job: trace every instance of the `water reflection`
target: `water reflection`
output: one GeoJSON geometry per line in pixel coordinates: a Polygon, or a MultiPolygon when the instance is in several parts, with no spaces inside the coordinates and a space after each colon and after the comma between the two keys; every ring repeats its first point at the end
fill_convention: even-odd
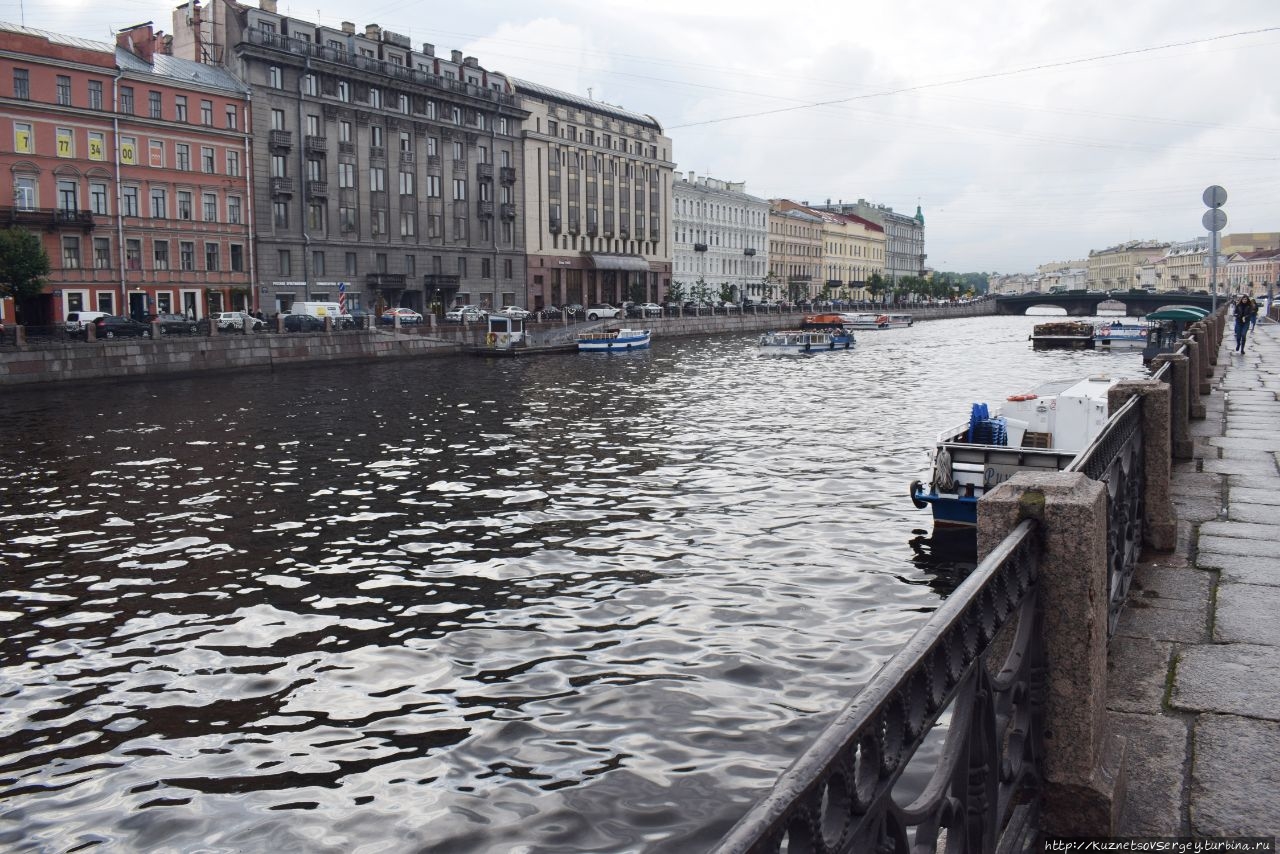
{"type": "Polygon", "coordinates": [[[0,454],[0,698],[0,846],[17,850],[236,850],[664,851],[707,848],[956,584],[967,560],[924,534],[928,517],[910,505],[905,486],[927,468],[935,432],[978,401],[1058,375],[1142,371],[1137,355],[1032,352],[1026,340],[1033,318],[985,318],[860,334],[856,350],[805,360],[757,359],[753,336],[667,340],[625,357],[489,361],[467,358],[63,389],[8,395],[0,426],[8,440],[0,454]]]}

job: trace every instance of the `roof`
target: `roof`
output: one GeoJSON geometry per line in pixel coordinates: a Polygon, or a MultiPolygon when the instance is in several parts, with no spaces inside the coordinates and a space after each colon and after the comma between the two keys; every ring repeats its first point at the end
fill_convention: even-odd
{"type": "Polygon", "coordinates": [[[563,104],[599,113],[610,115],[623,120],[643,125],[662,133],[662,126],[651,116],[630,112],[620,107],[582,97],[539,84],[510,77],[517,93],[557,101],[563,104]]]}
{"type": "Polygon", "coordinates": [[[141,73],[152,74],[186,84],[194,84],[245,93],[249,91],[248,87],[227,71],[219,67],[163,54],[154,54],[152,65],[123,48],[115,48],[115,56],[117,64],[123,70],[141,73]]]}
{"type": "Polygon", "coordinates": [[[43,38],[54,44],[68,46],[86,50],[110,53],[115,49],[113,44],[106,42],[101,42],[4,22],[0,22],[0,29],[11,32],[30,35],[36,37],[43,38]]]}

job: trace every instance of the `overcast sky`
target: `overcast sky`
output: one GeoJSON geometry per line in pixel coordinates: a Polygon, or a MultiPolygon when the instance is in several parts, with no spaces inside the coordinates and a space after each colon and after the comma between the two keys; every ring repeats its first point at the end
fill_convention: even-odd
{"type": "MultiPolygon", "coordinates": [[[[952,271],[1018,272],[1132,239],[1186,240],[1202,234],[1203,189],[1217,183],[1229,191],[1227,231],[1280,231],[1280,4],[1273,0],[1129,0],[1040,0],[1036,2],[919,0],[757,2],[718,0],[543,0],[539,2],[422,3],[417,0],[370,0],[357,15],[345,2],[279,0],[279,12],[329,25],[352,19],[359,29],[370,23],[479,58],[482,66],[652,115],[671,136],[677,169],[744,183],[752,195],[816,202],[864,198],[909,213],[923,207],[929,266],[952,271]]],[[[138,0],[0,0],[0,19],[106,41],[115,29],[148,20],[169,31],[173,6],[138,0]]]]}

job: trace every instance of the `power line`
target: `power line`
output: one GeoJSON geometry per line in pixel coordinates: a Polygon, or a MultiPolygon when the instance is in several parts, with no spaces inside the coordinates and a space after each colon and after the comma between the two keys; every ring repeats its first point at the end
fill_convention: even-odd
{"type": "Polygon", "coordinates": [[[1201,44],[1239,37],[1280,31],[1280,27],[1269,27],[1178,42],[1044,64],[959,78],[952,80],[918,84],[871,93],[789,107],[785,107],[670,126],[668,131],[816,108],[840,105],[859,100],[896,95],[911,92],[1019,75],[1027,73],[1071,66],[1201,44]]]}

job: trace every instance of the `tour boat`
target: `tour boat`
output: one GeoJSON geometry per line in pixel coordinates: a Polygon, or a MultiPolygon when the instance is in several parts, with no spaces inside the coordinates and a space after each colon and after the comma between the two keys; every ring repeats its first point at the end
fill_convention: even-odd
{"type": "Polygon", "coordinates": [[[849,329],[881,329],[890,327],[890,316],[885,314],[863,313],[845,313],[838,316],[842,319],[844,326],[849,329]]]}
{"type": "Polygon", "coordinates": [[[522,346],[525,342],[524,319],[494,313],[487,316],[487,329],[484,340],[484,347],[489,350],[507,350],[522,346]]]}
{"type": "Polygon", "coordinates": [[[1030,339],[1035,350],[1059,348],[1078,349],[1092,349],[1094,345],[1094,329],[1091,324],[1081,321],[1059,321],[1035,325],[1030,339]]]}
{"type": "Polygon", "coordinates": [[[917,508],[931,507],[935,525],[977,526],[977,500],[1018,471],[1061,472],[1101,432],[1108,419],[1108,393],[1118,380],[1101,375],[1084,379],[1046,382],[1029,393],[1011,395],[992,412],[985,403],[973,403],[969,420],[939,434],[934,452],[932,472],[929,482],[914,481],[910,487],[911,499],[917,508]]]}
{"type": "Polygon", "coordinates": [[[1100,324],[1095,327],[1094,338],[1094,349],[1113,350],[1127,350],[1142,349],[1147,346],[1151,324],[1147,323],[1125,323],[1118,320],[1109,323],[1100,324]]]}
{"type": "Polygon", "coordinates": [[[597,331],[580,333],[577,338],[578,352],[597,352],[628,351],[649,348],[651,343],[651,331],[646,329],[613,328],[597,331]]]}
{"type": "Polygon", "coordinates": [[[799,329],[764,332],[759,338],[758,349],[762,355],[807,355],[838,350],[848,350],[855,342],[854,334],[846,328],[841,315],[835,314],[805,316],[799,329]]]}
{"type": "Polygon", "coordinates": [[[913,325],[913,316],[909,314],[888,314],[888,328],[896,328],[909,327],[913,325]]]}

